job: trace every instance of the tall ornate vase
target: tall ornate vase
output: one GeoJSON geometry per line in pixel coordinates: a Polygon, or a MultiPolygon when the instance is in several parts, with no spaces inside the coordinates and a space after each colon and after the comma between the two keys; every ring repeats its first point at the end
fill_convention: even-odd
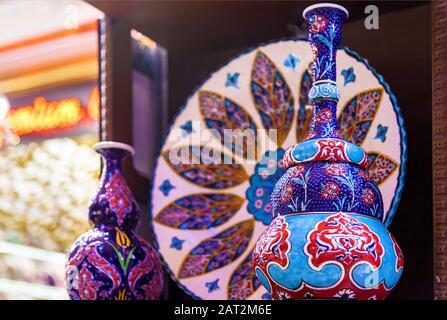
{"type": "Polygon", "coordinates": [[[133,148],[126,144],[114,142],[100,142],[94,146],[95,151],[102,155],[105,164],[98,191],[89,208],[89,219],[92,225],[92,229],[80,236],[69,251],[66,266],[66,283],[69,296],[73,299],[89,300],[106,299],[128,300],[133,299],[159,299],[163,286],[163,277],[161,265],[156,251],[143,239],[137,236],[134,230],[139,221],[139,208],[122,174],[121,162],[126,157],[134,153],[133,148]]]}
{"type": "MultiPolygon", "coordinates": [[[[339,92],[336,82],[336,50],[341,38],[341,25],[348,15],[346,8],[333,4],[317,4],[307,8],[303,14],[309,25],[309,40],[313,53],[313,85],[308,96],[314,108],[310,134],[305,141],[289,148],[282,159],[287,170],[277,183],[271,197],[272,223],[260,237],[253,253],[253,262],[256,275],[274,299],[301,299],[305,298],[328,299],[385,299],[398,281],[403,271],[403,256],[398,244],[383,224],[385,218],[381,193],[376,184],[367,176],[366,169],[368,164],[365,150],[345,140],[339,133],[336,117],[339,92]]],[[[350,112],[369,112],[354,105],[350,112]]]]}

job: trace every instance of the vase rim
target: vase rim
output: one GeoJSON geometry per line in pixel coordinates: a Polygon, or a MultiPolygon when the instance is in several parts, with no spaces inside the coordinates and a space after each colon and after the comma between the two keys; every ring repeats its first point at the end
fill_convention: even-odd
{"type": "Polygon", "coordinates": [[[111,149],[109,148],[125,150],[131,153],[132,157],[135,153],[135,151],[133,147],[127,144],[121,142],[109,141],[102,141],[95,144],[94,143],[93,149],[96,151],[104,149],[111,149]]]}
{"type": "Polygon", "coordinates": [[[350,17],[349,16],[349,11],[344,7],[340,5],[332,3],[319,3],[317,4],[311,5],[304,9],[303,14],[302,14],[304,19],[306,19],[306,14],[310,11],[319,8],[333,8],[338,9],[342,11],[346,14],[346,18],[350,17]]]}

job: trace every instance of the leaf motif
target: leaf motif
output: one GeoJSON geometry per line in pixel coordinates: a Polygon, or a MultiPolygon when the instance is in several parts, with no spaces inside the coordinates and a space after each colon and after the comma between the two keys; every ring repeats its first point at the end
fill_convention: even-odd
{"type": "Polygon", "coordinates": [[[201,113],[208,128],[212,129],[216,129],[218,133],[218,137],[223,145],[233,152],[246,158],[255,159],[257,154],[256,150],[257,127],[248,113],[243,108],[233,101],[217,93],[210,91],[201,90],[198,94],[199,98],[199,104],[201,113]],[[232,129],[233,136],[226,139],[225,136],[229,132],[224,129],[232,129]],[[234,135],[237,129],[242,130],[242,134],[234,135]],[[253,147],[254,150],[248,150],[253,147]]]}
{"type": "Polygon", "coordinates": [[[361,145],[366,137],[377,112],[383,95],[383,89],[380,88],[374,89],[363,92],[357,95],[348,102],[343,109],[338,119],[340,130],[340,134],[346,139],[355,144],[361,145]]]}
{"type": "Polygon", "coordinates": [[[250,296],[260,287],[261,283],[254,271],[252,260],[252,249],[249,254],[236,269],[232,274],[229,281],[228,290],[228,300],[245,300],[250,296]]]}
{"type": "Polygon", "coordinates": [[[170,167],[179,175],[185,179],[199,186],[212,189],[224,189],[236,186],[248,180],[248,176],[243,166],[236,163],[234,158],[215,149],[202,146],[183,146],[167,150],[163,153],[163,157],[170,167]]]}
{"type": "Polygon", "coordinates": [[[217,227],[230,219],[241,207],[244,202],[244,198],[228,193],[200,193],[189,195],[174,201],[161,210],[155,218],[155,221],[170,227],[181,229],[198,230],[202,230],[217,227]]]}
{"type": "Polygon", "coordinates": [[[354,72],[354,71],[353,67],[350,67],[350,68],[342,70],[341,73],[344,79],[344,86],[345,86],[350,83],[354,83],[356,79],[356,75],[354,72]]]}
{"type": "Polygon", "coordinates": [[[331,37],[332,39],[330,40],[325,37],[325,36],[320,34],[316,34],[315,37],[326,46],[330,49],[332,48],[333,44],[331,40],[334,40],[333,39],[333,37],[331,37]]]}
{"type": "Polygon", "coordinates": [[[279,70],[271,60],[261,51],[257,51],[252,72],[251,91],[255,105],[261,117],[264,128],[277,130],[277,143],[279,148],[283,144],[291,128],[294,112],[294,102],[291,91],[279,70]]]}
{"type": "Polygon", "coordinates": [[[233,262],[246,250],[254,229],[254,219],[248,219],[226,229],[213,237],[204,240],[198,245],[192,249],[183,262],[179,272],[179,278],[182,279],[207,273],[223,267],[233,262]]]}
{"type": "Polygon", "coordinates": [[[371,180],[372,180],[378,185],[382,184],[400,165],[394,160],[388,156],[375,152],[370,152],[367,154],[368,160],[368,174],[371,180]]]}
{"type": "Polygon", "coordinates": [[[299,97],[299,108],[297,118],[297,122],[296,137],[298,143],[302,141],[307,137],[310,130],[310,125],[312,117],[312,107],[308,97],[310,90],[312,86],[312,77],[308,68],[303,74],[300,84],[299,97]]]}

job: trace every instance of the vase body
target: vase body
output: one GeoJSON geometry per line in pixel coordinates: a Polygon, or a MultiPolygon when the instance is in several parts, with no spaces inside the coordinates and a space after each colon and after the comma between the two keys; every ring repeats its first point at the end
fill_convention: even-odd
{"type": "Polygon", "coordinates": [[[127,156],[134,152],[131,147],[120,143],[108,142],[102,142],[95,145],[95,150],[102,155],[105,165],[98,190],[89,208],[89,220],[93,227],[77,239],[68,253],[66,268],[66,283],[68,292],[71,299],[79,300],[100,300],[105,299],[128,300],[137,300],[159,299],[163,286],[163,273],[158,254],[147,242],[136,234],[134,230],[139,221],[139,208],[122,174],[121,161],[127,156]]]}
{"type": "MultiPolygon", "coordinates": [[[[349,13],[341,6],[329,4],[318,4],[305,9],[304,16],[309,25],[309,40],[313,54],[313,85],[309,93],[309,100],[314,107],[310,133],[304,141],[286,150],[283,159],[286,172],[278,181],[271,195],[271,212],[274,219],[258,240],[253,253],[253,263],[256,274],[273,299],[303,299],[307,298],[324,299],[385,299],[398,281],[403,271],[403,256],[398,244],[383,224],[385,220],[382,197],[379,188],[367,175],[368,156],[362,148],[346,140],[340,135],[337,120],[337,105],[339,93],[336,83],[336,50],[341,38],[341,26],[349,13]]],[[[363,112],[354,108],[352,112],[363,112]]]]}

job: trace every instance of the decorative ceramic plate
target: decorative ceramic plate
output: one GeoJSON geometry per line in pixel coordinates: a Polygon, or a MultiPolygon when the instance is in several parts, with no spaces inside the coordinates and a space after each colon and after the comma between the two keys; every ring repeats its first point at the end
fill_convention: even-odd
{"type": "MultiPolygon", "coordinates": [[[[280,160],[286,148],[302,140],[307,134],[311,111],[307,98],[311,83],[309,68],[312,59],[310,47],[304,40],[285,40],[264,45],[237,56],[213,74],[194,91],[175,119],[162,148],[155,171],[151,197],[152,222],[161,255],[170,274],[188,294],[196,298],[207,299],[260,299],[269,297],[253,272],[251,264],[251,251],[260,234],[270,222],[269,198],[275,184],[285,171],[280,160]],[[203,164],[174,164],[169,150],[182,145],[192,152],[192,159],[199,160],[201,154],[193,152],[202,144],[197,131],[202,131],[213,127],[218,133],[227,128],[277,129],[276,143],[260,143],[258,157],[248,158],[248,153],[239,153],[233,148],[221,147],[221,139],[211,137],[211,145],[239,162],[227,164],[203,164]],[[278,169],[269,175],[269,169],[277,165],[278,169]]],[[[338,110],[339,129],[347,139],[362,146],[368,153],[370,177],[379,184],[383,197],[388,226],[394,216],[403,185],[406,150],[403,122],[395,99],[386,83],[361,57],[347,49],[339,49],[337,57],[338,72],[337,81],[341,94],[338,110]]],[[[257,130],[257,138],[264,142],[269,141],[264,130],[257,130]]]]}

